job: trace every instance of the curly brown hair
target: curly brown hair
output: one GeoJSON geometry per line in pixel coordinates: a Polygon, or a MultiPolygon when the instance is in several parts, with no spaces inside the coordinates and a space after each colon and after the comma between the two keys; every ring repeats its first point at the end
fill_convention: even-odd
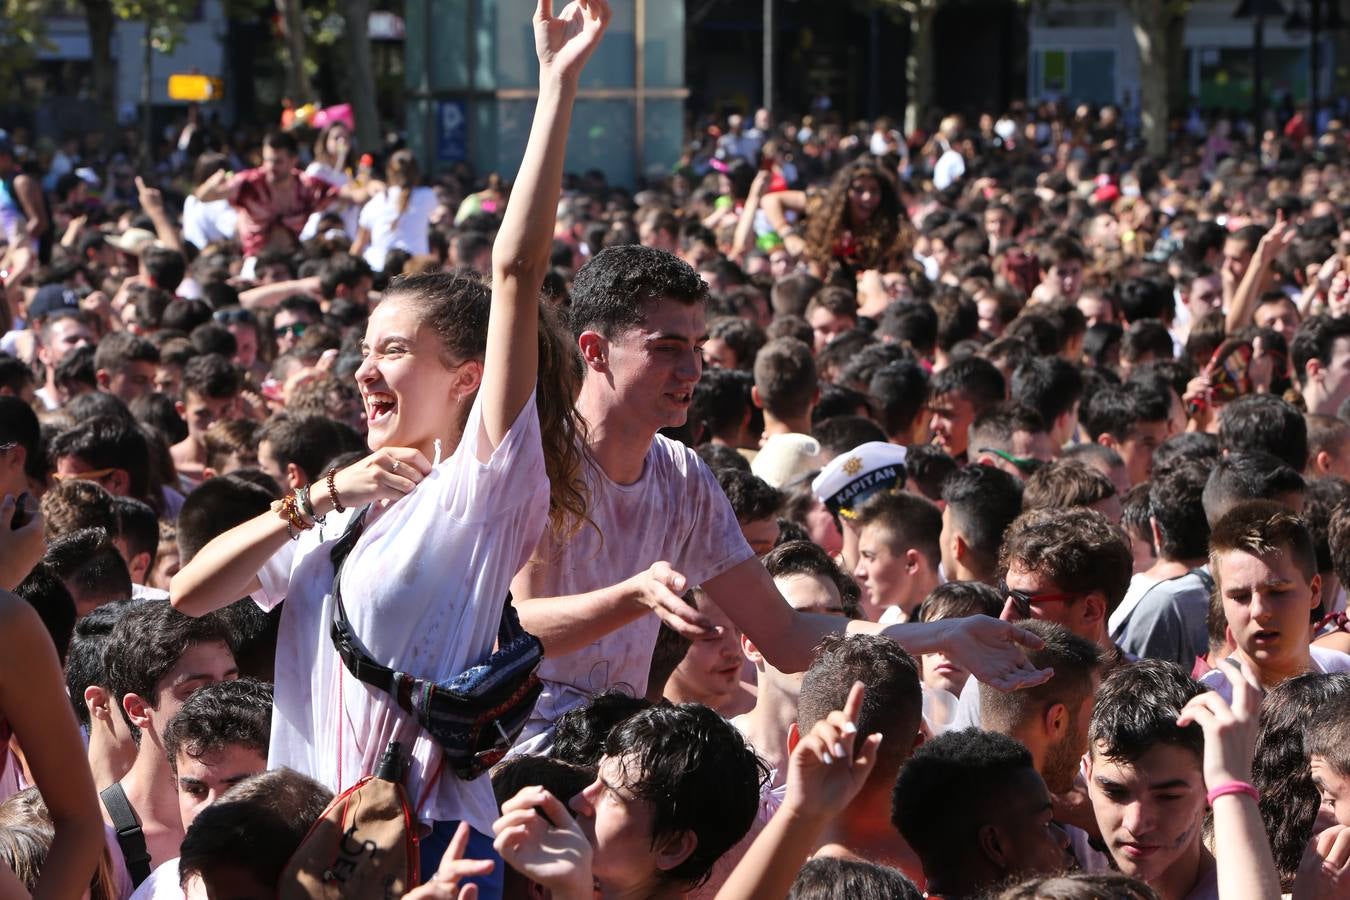
{"type": "Polygon", "coordinates": [[[894,176],[872,157],[866,155],[839,171],[827,192],[808,216],[804,238],[807,258],[827,270],[838,264],[852,265],[859,269],[877,268],[889,260],[905,258],[912,242],[910,223],[900,200],[894,176]],[[856,181],[869,177],[875,179],[880,187],[881,202],[867,222],[861,228],[851,227],[848,218],[848,192],[856,181]],[[835,255],[835,243],[847,229],[856,247],[856,256],[850,260],[841,259],[835,255]]]}

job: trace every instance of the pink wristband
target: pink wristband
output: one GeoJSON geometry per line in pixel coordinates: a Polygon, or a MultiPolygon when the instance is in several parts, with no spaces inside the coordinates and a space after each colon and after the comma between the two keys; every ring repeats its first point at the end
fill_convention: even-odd
{"type": "Polygon", "coordinates": [[[1260,794],[1256,787],[1249,783],[1238,781],[1233,781],[1218,786],[1208,792],[1207,801],[1211,806],[1217,798],[1231,794],[1244,794],[1251,797],[1255,801],[1259,802],[1260,794]]]}

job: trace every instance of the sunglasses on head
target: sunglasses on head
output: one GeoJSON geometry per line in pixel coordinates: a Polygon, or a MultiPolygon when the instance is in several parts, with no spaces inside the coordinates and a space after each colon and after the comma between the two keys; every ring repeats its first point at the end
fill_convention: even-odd
{"type": "Polygon", "coordinates": [[[108,476],[118,470],[114,467],[69,474],[64,474],[56,472],[52,473],[51,477],[59,483],[69,481],[87,480],[96,482],[108,476]]]}
{"type": "Polygon", "coordinates": [[[1033,458],[1018,457],[1004,451],[994,448],[978,448],[977,453],[990,453],[1009,463],[1024,475],[1029,476],[1033,474],[1044,465],[1043,461],[1033,458]]]}
{"type": "Polygon", "coordinates": [[[215,322],[222,325],[243,324],[256,324],[256,319],[248,309],[239,308],[237,309],[230,309],[218,310],[213,313],[213,318],[215,322]]]}
{"type": "Polygon", "coordinates": [[[1058,602],[1067,603],[1079,598],[1081,594],[1069,593],[1043,593],[1037,594],[1025,591],[1009,588],[1005,582],[1001,582],[999,586],[1000,594],[1013,602],[1014,609],[1021,618],[1030,618],[1032,612],[1031,607],[1033,603],[1040,605],[1058,602]]]}

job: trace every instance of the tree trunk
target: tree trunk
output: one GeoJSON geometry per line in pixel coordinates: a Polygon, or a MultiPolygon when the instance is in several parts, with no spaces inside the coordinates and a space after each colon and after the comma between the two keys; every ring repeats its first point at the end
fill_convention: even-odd
{"type": "Polygon", "coordinates": [[[110,0],[81,0],[84,9],[90,38],[91,66],[94,104],[99,127],[110,140],[115,133],[117,124],[116,80],[117,74],[112,58],[112,43],[115,18],[110,0]]]}
{"type": "Polygon", "coordinates": [[[348,99],[352,106],[355,120],[356,146],[365,151],[373,151],[380,146],[381,125],[375,97],[374,75],[368,27],[370,0],[342,0],[342,10],[345,21],[344,44],[350,65],[346,75],[350,93],[348,99]]]}
{"type": "Polygon", "coordinates": [[[927,2],[920,2],[910,16],[910,53],[906,63],[907,79],[905,130],[908,135],[924,125],[924,120],[932,105],[934,82],[933,26],[936,13],[934,6],[927,2]]]}
{"type": "Polygon", "coordinates": [[[286,49],[284,56],[288,96],[296,108],[300,107],[314,99],[314,92],[306,68],[306,41],[301,0],[275,0],[276,7],[281,15],[285,33],[286,49]]]}
{"type": "Polygon", "coordinates": [[[1160,157],[1166,154],[1170,103],[1169,69],[1166,54],[1168,43],[1168,15],[1163,3],[1158,0],[1137,0],[1129,5],[1133,19],[1133,32],[1138,53],[1140,77],[1140,103],[1143,135],[1149,155],[1160,157]]]}
{"type": "Polygon", "coordinates": [[[1167,23],[1167,38],[1165,51],[1169,84],[1177,87],[1170,97],[1169,115],[1174,116],[1179,114],[1184,118],[1189,106],[1190,98],[1189,90],[1190,82],[1190,74],[1186,66],[1185,41],[1186,8],[1183,6],[1172,10],[1167,23]]]}

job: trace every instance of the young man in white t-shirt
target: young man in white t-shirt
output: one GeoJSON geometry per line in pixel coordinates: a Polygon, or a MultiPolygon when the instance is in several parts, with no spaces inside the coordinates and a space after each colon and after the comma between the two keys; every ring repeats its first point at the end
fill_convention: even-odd
{"type": "MultiPolygon", "coordinates": [[[[266,770],[272,710],[272,690],[269,684],[248,680],[218,682],[195,691],[170,722],[164,734],[164,752],[175,776],[182,827],[186,832],[203,808],[217,801],[230,787],[266,770]]],[[[179,861],[176,857],[158,866],[132,896],[132,900],[206,900],[206,892],[200,881],[194,878],[182,885],[179,873],[179,861]]]]}
{"type": "MultiPolygon", "coordinates": [[[[1283,504],[1258,499],[1235,506],[1215,524],[1210,540],[1210,566],[1217,585],[1211,615],[1223,614],[1236,646],[1235,659],[1268,690],[1291,677],[1308,672],[1324,673],[1350,671],[1350,655],[1311,644],[1311,619],[1321,602],[1321,579],[1317,573],[1314,548],[1306,525],[1283,504]]],[[[1229,700],[1230,684],[1220,670],[1213,670],[1200,680],[1229,700]]]]}
{"type": "MultiPolygon", "coordinates": [[[[706,314],[707,288],[692,267],[666,252],[635,245],[606,248],[576,274],[570,318],[586,371],[577,406],[588,424],[588,524],[564,542],[547,533],[511,586],[524,627],[543,641],[546,657],[540,672],[546,686],[519,749],[538,750],[558,716],[599,693],[619,685],[642,697],[657,631],[662,620],[689,638],[712,637],[709,621],[679,597],[688,586],[698,585],[779,669],[798,672],[809,665],[812,649],[826,633],[843,629],[840,618],[795,612],[783,599],[750,548],[714,476],[690,449],[657,434],[660,429],[684,424],[702,367],[702,345],[707,339],[706,314]]],[[[1045,677],[1028,664],[1020,646],[1040,643],[1019,629],[993,619],[978,617],[959,621],[890,627],[884,631],[916,654],[943,648],[981,676],[1012,685],[1045,677]]],[[[881,626],[855,621],[848,630],[882,631],[881,626]]]]}

